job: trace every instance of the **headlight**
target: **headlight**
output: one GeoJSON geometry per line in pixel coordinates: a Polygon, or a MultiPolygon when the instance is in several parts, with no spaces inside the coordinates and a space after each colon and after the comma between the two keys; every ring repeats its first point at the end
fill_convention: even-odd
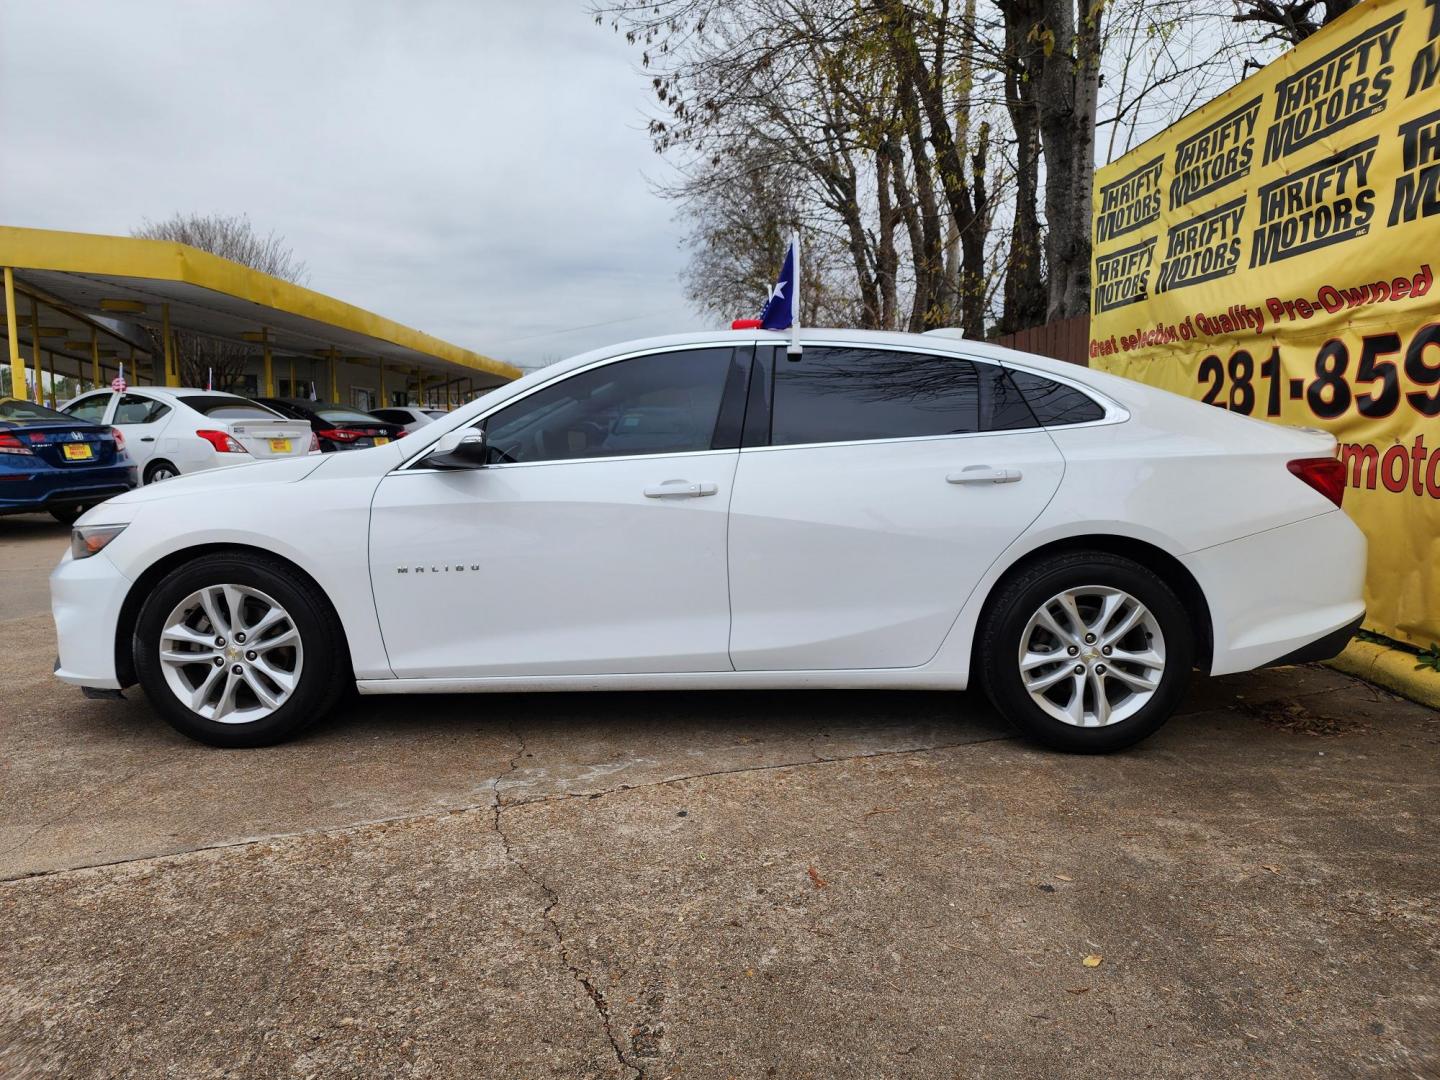
{"type": "Polygon", "coordinates": [[[126,525],[97,525],[73,528],[70,549],[73,558],[77,560],[87,558],[100,552],[125,530],[126,525]]]}

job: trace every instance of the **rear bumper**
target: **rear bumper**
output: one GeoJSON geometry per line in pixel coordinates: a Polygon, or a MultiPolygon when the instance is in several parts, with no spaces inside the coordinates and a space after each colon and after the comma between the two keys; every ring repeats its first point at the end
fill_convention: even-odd
{"type": "Polygon", "coordinates": [[[38,472],[26,474],[0,473],[0,514],[36,512],[58,507],[96,503],[132,489],[139,483],[135,466],[130,464],[90,470],[83,473],[38,472]]]}
{"type": "Polygon", "coordinates": [[[78,686],[114,690],[123,688],[117,676],[115,659],[116,633],[120,612],[131,583],[102,552],[87,559],[75,560],[67,554],[52,573],[50,580],[52,614],[56,627],[59,655],[54,675],[63,681],[78,686]]]}
{"type": "Polygon", "coordinates": [[[1211,674],[1218,675],[1333,656],[1348,642],[1364,613],[1363,588],[1367,544],[1362,533],[1343,512],[1336,511],[1195,552],[1181,559],[1201,587],[1210,608],[1213,643],[1211,674]]]}
{"type": "Polygon", "coordinates": [[[1359,631],[1363,622],[1363,614],[1350,623],[1268,663],[1266,666],[1280,666],[1316,662],[1331,659],[1340,654],[1359,631]]]}

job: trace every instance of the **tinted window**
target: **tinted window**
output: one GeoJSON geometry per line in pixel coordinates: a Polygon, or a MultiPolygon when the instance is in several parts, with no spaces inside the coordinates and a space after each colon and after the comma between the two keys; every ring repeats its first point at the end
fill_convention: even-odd
{"type": "Polygon", "coordinates": [[[655,354],[610,364],[575,375],[535,393],[488,418],[485,424],[493,461],[520,462],[695,451],[711,449],[733,349],[719,348],[655,354]]]}
{"type": "Polygon", "coordinates": [[[103,393],[85,397],[73,402],[63,410],[69,416],[98,423],[101,422],[111,397],[110,393],[103,393]]]}
{"type": "Polygon", "coordinates": [[[313,410],[315,414],[322,420],[333,423],[339,422],[348,423],[373,423],[376,418],[366,413],[341,407],[320,407],[313,410]]]}
{"type": "Polygon", "coordinates": [[[982,427],[989,431],[1032,429],[1040,425],[1019,389],[1012,380],[1008,371],[997,364],[976,363],[981,376],[981,403],[982,427]]]}
{"type": "Polygon", "coordinates": [[[155,422],[169,413],[170,407],[156,400],[132,394],[125,394],[120,399],[113,422],[117,424],[142,424],[155,422]]]}
{"type": "MultiPolygon", "coordinates": [[[[55,410],[19,399],[0,399],[0,421],[19,424],[30,423],[64,423],[74,418],[90,419],[77,413],[68,413],[55,410]]],[[[99,411],[103,414],[103,402],[99,411]]]]}
{"type": "Polygon", "coordinates": [[[979,429],[979,381],[974,364],[963,359],[904,352],[842,348],[806,347],[798,361],[779,354],[775,360],[772,445],[931,436],[972,432],[979,429]]]}
{"type": "Polygon", "coordinates": [[[185,405],[207,416],[219,419],[274,419],[278,414],[256,402],[234,397],[199,395],[187,395],[182,398],[185,405]]]}
{"type": "Polygon", "coordinates": [[[389,423],[397,424],[402,426],[415,422],[416,418],[402,410],[396,409],[380,409],[372,411],[371,415],[389,423]]]}
{"type": "Polygon", "coordinates": [[[1016,370],[1009,373],[1042,426],[1055,426],[1096,421],[1104,418],[1104,409],[1087,395],[1071,387],[1032,373],[1016,370]]]}

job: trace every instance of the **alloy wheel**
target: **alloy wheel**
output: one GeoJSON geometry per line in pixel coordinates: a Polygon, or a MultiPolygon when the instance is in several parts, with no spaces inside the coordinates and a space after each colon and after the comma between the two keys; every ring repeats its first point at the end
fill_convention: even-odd
{"type": "Polygon", "coordinates": [[[1050,598],[1032,615],[1021,636],[1018,659],[1022,683],[1036,705],[1058,721],[1078,727],[1103,727],[1123,721],[1142,709],[1158,691],[1165,669],[1165,641],[1158,621],[1145,605],[1126,591],[1106,586],[1085,586],[1068,589],[1050,598]]]}
{"type": "Polygon", "coordinates": [[[166,684],[184,706],[202,718],[225,724],[250,723],[264,718],[281,708],[297,689],[303,665],[303,649],[299,631],[292,617],[275,599],[257,589],[235,584],[216,584],[197,590],[177,604],[165,621],[159,643],[159,655],[166,684]]]}

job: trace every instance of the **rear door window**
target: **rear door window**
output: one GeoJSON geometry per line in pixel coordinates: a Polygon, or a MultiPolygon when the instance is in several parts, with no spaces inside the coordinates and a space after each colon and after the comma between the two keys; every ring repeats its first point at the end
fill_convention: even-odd
{"type": "Polygon", "coordinates": [[[880,440],[965,434],[980,430],[980,382],[975,363],[962,358],[891,350],[817,346],[807,346],[797,360],[778,353],[775,363],[771,444],[784,445],[880,440]]]}
{"type": "Polygon", "coordinates": [[[171,410],[169,406],[160,401],[135,394],[127,393],[120,398],[113,422],[118,425],[136,425],[152,423],[164,418],[171,410]]]}

